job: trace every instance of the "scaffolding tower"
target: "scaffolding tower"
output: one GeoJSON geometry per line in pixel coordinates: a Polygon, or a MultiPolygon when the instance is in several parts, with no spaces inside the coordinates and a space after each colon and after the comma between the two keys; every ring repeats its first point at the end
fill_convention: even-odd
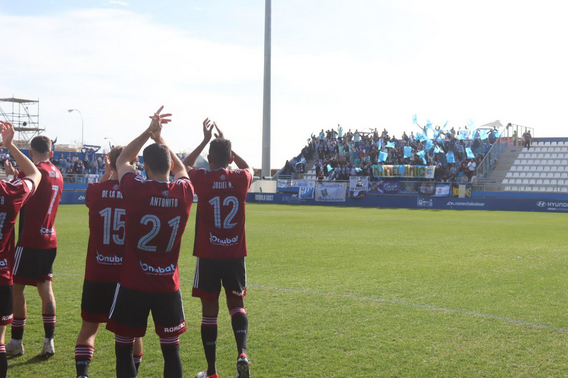
{"type": "Polygon", "coordinates": [[[17,134],[15,138],[21,143],[28,144],[35,136],[39,135],[45,131],[45,128],[42,128],[39,123],[39,100],[31,100],[11,97],[13,98],[0,98],[0,115],[4,120],[4,121],[12,123],[17,134]]]}

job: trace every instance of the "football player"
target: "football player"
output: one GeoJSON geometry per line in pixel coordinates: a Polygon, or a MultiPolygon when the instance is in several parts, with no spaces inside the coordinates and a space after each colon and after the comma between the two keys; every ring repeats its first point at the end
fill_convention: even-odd
{"type": "Polygon", "coordinates": [[[13,280],[12,273],[15,248],[14,243],[14,227],[18,213],[25,202],[34,192],[35,188],[40,184],[41,174],[35,165],[13,144],[14,129],[11,123],[0,121],[0,129],[2,136],[2,143],[10,152],[19,166],[24,177],[10,182],[0,181],[0,378],[6,378],[7,370],[6,350],[4,340],[6,326],[13,322],[13,280]]]}
{"type": "Polygon", "coordinates": [[[247,246],[245,236],[245,207],[247,193],[252,181],[252,170],[246,162],[232,150],[231,142],[224,138],[217,125],[206,119],[203,123],[204,138],[200,145],[185,159],[184,163],[189,169],[194,165],[198,157],[212,138],[213,128],[215,128],[215,138],[209,145],[208,161],[211,170],[199,169],[189,170],[189,175],[198,197],[198,209],[196,219],[194,254],[197,258],[192,295],[201,299],[202,311],[201,336],[207,362],[207,370],[197,374],[197,378],[218,378],[216,363],[217,320],[219,309],[219,297],[222,285],[225,289],[226,301],[232,321],[232,325],[237,347],[237,378],[250,378],[247,350],[248,317],[244,307],[244,298],[246,294],[246,280],[245,257],[247,253],[247,246]],[[234,161],[239,169],[229,171],[228,166],[234,161]]]}

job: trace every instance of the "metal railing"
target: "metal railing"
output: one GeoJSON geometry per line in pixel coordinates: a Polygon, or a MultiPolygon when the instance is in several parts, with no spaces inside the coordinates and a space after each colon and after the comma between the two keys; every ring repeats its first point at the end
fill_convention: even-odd
{"type": "Polygon", "coordinates": [[[490,149],[485,155],[482,161],[479,165],[476,170],[476,175],[477,179],[481,181],[485,180],[492,171],[505,151],[507,147],[509,142],[509,138],[505,137],[500,137],[493,145],[490,149]]]}

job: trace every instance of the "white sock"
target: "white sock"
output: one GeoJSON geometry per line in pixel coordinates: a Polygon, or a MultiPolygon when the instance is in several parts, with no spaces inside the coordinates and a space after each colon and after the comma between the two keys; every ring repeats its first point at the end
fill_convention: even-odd
{"type": "Polygon", "coordinates": [[[51,341],[52,340],[54,339],[50,338],[45,338],[44,341],[44,343],[47,343],[51,341]]]}
{"type": "Polygon", "coordinates": [[[10,343],[17,344],[22,344],[22,340],[19,340],[11,338],[10,343]]]}

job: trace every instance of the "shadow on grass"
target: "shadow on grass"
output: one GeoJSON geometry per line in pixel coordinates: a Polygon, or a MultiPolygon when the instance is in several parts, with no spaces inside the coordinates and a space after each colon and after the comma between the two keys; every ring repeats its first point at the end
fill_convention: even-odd
{"type": "Polygon", "coordinates": [[[27,360],[22,360],[23,356],[20,356],[8,357],[9,365],[9,367],[14,367],[26,365],[39,363],[47,361],[50,358],[43,356],[37,355],[27,360]],[[19,360],[19,362],[15,363],[11,362],[17,360],[19,360]]]}

